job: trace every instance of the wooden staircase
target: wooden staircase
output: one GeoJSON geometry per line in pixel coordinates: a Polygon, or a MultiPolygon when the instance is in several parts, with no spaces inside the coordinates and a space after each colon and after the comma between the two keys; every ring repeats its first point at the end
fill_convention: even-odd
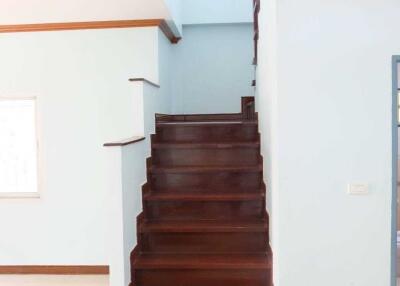
{"type": "Polygon", "coordinates": [[[254,111],[254,98],[246,97],[242,99],[242,113],[234,114],[199,115],[156,115],[156,134],[151,136],[152,155],[147,162],[147,171],[148,181],[143,187],[143,213],[137,218],[138,236],[138,244],[131,254],[131,264],[132,286],[272,286],[272,254],[269,247],[268,226],[268,216],[265,209],[265,186],[263,182],[257,115],[254,111]]]}

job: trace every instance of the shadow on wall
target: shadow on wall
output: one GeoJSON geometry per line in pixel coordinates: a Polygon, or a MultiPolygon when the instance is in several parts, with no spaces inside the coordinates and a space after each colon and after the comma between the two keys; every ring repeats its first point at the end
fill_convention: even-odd
{"type": "Polygon", "coordinates": [[[254,96],[254,89],[251,85],[255,77],[255,70],[252,64],[253,58],[253,23],[240,24],[198,25],[187,25],[182,28],[184,36],[180,43],[174,48],[174,55],[176,59],[175,65],[173,93],[174,97],[173,113],[231,113],[240,112],[240,98],[244,96],[254,96]]]}

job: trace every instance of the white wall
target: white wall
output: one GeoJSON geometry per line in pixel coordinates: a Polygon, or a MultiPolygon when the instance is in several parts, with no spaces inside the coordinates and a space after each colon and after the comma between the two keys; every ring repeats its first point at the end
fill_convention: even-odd
{"type": "Polygon", "coordinates": [[[248,23],[253,22],[253,4],[252,0],[217,0],[219,1],[211,0],[182,0],[183,17],[182,24],[206,24],[229,23],[248,23]]]}
{"type": "Polygon", "coordinates": [[[279,99],[277,81],[277,5],[276,0],[266,0],[262,2],[262,8],[259,15],[259,30],[260,36],[258,44],[258,64],[256,68],[256,108],[259,114],[259,128],[261,136],[261,152],[264,158],[263,162],[264,178],[268,191],[266,195],[266,203],[270,219],[269,220],[270,242],[274,252],[273,262],[274,280],[275,285],[280,285],[279,261],[280,259],[279,228],[280,224],[279,219],[279,209],[280,203],[279,198],[280,194],[279,189],[278,163],[279,147],[279,132],[277,115],[278,113],[278,101],[279,99]]]}
{"type": "MultiPolygon", "coordinates": [[[[137,231],[136,218],[142,211],[142,204],[141,187],[147,181],[146,174],[146,158],[151,157],[151,134],[155,134],[155,113],[162,113],[167,114],[171,113],[172,100],[171,81],[173,65],[172,50],[176,46],[171,44],[161,31],[159,31],[156,48],[157,52],[158,64],[157,62],[160,88],[158,88],[142,82],[133,83],[134,95],[140,98],[142,112],[139,119],[135,113],[135,121],[143,123],[143,134],[146,138],[145,140],[122,148],[111,160],[118,164],[112,172],[121,174],[121,193],[122,202],[121,207],[116,207],[123,210],[122,216],[123,230],[123,241],[124,285],[128,285],[131,279],[130,272],[130,254],[137,242],[137,231]],[[115,161],[115,157],[120,157],[120,160],[115,161]]],[[[113,285],[120,285],[116,279],[113,285]]]]}
{"type": "Polygon", "coordinates": [[[313,0],[289,1],[264,0],[262,10],[260,61],[258,73],[259,99],[259,110],[262,115],[262,131],[265,144],[264,152],[270,148],[273,156],[270,160],[272,169],[272,183],[268,182],[273,199],[272,216],[276,273],[276,286],[308,285],[343,286],[373,286],[390,284],[391,183],[391,108],[392,92],[391,55],[400,54],[400,40],[397,34],[400,3],[394,0],[317,1],[313,0]],[[367,182],[370,186],[370,194],[366,196],[350,196],[345,193],[349,182],[367,182]]]}
{"type": "Polygon", "coordinates": [[[180,43],[174,49],[174,81],[173,85],[174,103],[173,112],[178,113],[223,113],[240,111],[240,97],[254,95],[251,83],[254,78],[254,68],[252,64],[253,56],[253,29],[252,24],[231,24],[229,25],[192,25],[184,26],[183,32],[184,36],[180,43]]]}
{"type": "MultiPolygon", "coordinates": [[[[65,1],[43,0],[2,0],[0,3],[0,25],[28,23],[40,23],[63,22],[114,20],[151,19],[161,18],[170,19],[170,14],[168,8],[164,3],[166,0],[116,0],[112,1],[106,0],[73,0],[65,1]]],[[[168,1],[177,1],[175,0],[167,0],[168,1]]]]}
{"type": "Polygon", "coordinates": [[[173,28],[174,32],[178,35],[182,35],[182,21],[183,15],[182,0],[164,0],[165,4],[166,5],[169,12],[168,20],[170,20],[169,22],[173,28]]]}
{"type": "Polygon", "coordinates": [[[0,240],[0,264],[10,265],[15,264],[64,265],[109,264],[108,245],[119,240],[109,232],[109,219],[116,219],[110,214],[110,201],[116,197],[115,189],[109,188],[108,157],[102,143],[131,136],[144,127],[134,120],[135,101],[132,83],[128,82],[129,77],[145,77],[158,83],[158,28],[139,28],[135,29],[120,29],[7,34],[0,35],[0,95],[12,96],[19,95],[38,95],[41,158],[43,169],[41,199],[26,199],[0,200],[0,218],[2,229],[0,240]]]}
{"type": "Polygon", "coordinates": [[[136,218],[142,210],[142,201],[141,186],[146,182],[146,159],[149,155],[149,141],[151,139],[147,136],[146,141],[142,141],[134,144],[123,147],[121,151],[122,165],[121,163],[122,191],[123,227],[123,234],[124,238],[123,242],[124,284],[119,284],[115,283],[114,286],[123,285],[128,285],[131,281],[131,276],[130,267],[131,269],[130,256],[131,252],[137,243],[137,229],[136,218]]]}

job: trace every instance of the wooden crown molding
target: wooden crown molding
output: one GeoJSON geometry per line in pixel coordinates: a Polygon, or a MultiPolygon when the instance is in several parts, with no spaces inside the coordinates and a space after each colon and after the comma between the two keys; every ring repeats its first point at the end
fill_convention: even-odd
{"type": "Polygon", "coordinates": [[[9,265],[6,266],[0,266],[0,275],[6,275],[27,274],[36,275],[40,274],[43,275],[109,275],[109,265],[76,265],[72,266],[62,265],[9,265]]]}
{"type": "Polygon", "coordinates": [[[177,43],[181,39],[175,36],[171,29],[167,23],[164,19],[143,19],[141,20],[126,20],[104,21],[78,22],[51,23],[31,24],[2,25],[0,25],[0,33],[32,32],[48,31],[71,30],[101,29],[120,28],[147,27],[159,27],[160,29],[170,41],[172,43],[177,43]]]}
{"type": "Polygon", "coordinates": [[[165,20],[161,20],[160,24],[158,26],[160,29],[170,41],[173,44],[177,44],[181,39],[181,37],[176,37],[170,27],[165,20]]]}

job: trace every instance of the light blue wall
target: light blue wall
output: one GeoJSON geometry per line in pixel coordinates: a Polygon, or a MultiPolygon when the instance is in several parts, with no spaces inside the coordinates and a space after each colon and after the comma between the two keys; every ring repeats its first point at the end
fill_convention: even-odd
{"type": "Polygon", "coordinates": [[[253,4],[252,0],[189,0],[191,1],[185,0],[182,3],[182,8],[183,12],[182,21],[183,24],[205,24],[228,23],[248,23],[253,21],[253,4]]]}
{"type": "Polygon", "coordinates": [[[182,33],[182,1],[180,0],[164,0],[168,10],[169,10],[171,19],[166,20],[171,24],[172,24],[172,29],[179,35],[183,34],[182,33]]]}
{"type": "Polygon", "coordinates": [[[252,24],[222,24],[218,25],[190,25],[182,27],[184,36],[180,43],[173,49],[175,61],[173,92],[174,99],[173,108],[173,113],[227,113],[240,111],[240,97],[245,96],[250,96],[254,94],[254,90],[251,86],[251,82],[254,78],[253,53],[253,29],[252,24]]]}

